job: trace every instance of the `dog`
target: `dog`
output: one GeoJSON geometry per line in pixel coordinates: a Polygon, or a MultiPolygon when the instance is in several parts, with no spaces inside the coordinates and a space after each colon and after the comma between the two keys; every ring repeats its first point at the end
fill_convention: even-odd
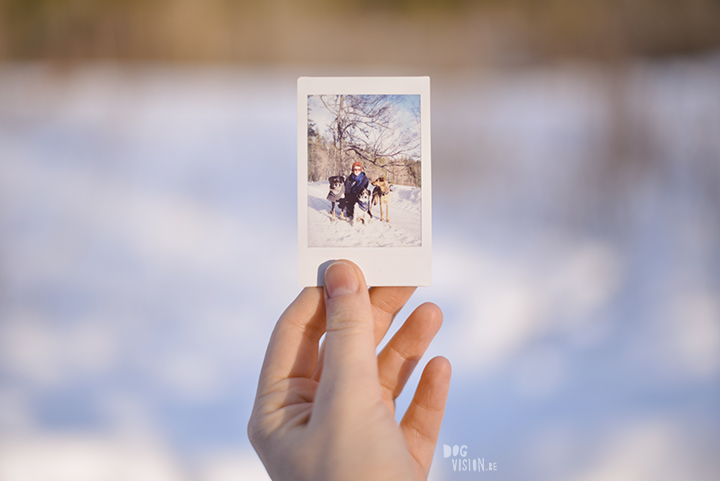
{"type": "Polygon", "coordinates": [[[372,199],[370,207],[370,211],[378,203],[380,207],[380,220],[383,221],[383,203],[385,206],[385,219],[389,224],[389,202],[391,189],[389,184],[384,177],[380,177],[371,183],[371,185],[375,186],[372,193],[372,199]]]}
{"type": "Polygon", "coordinates": [[[328,178],[330,190],[327,198],[331,203],[331,210],[330,212],[332,221],[335,221],[335,205],[338,204],[340,209],[340,219],[344,221],[345,201],[346,203],[345,194],[345,176],[339,175],[341,176],[332,176],[328,178]]]}
{"type": "Polygon", "coordinates": [[[367,189],[363,189],[358,196],[357,201],[354,206],[353,217],[353,225],[356,225],[360,222],[364,224],[368,224],[372,217],[370,206],[370,191],[367,189]]]}

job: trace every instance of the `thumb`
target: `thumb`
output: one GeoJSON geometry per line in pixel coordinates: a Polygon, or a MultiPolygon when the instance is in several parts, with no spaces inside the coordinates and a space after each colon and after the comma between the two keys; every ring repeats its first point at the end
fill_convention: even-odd
{"type": "Polygon", "coordinates": [[[324,293],[326,313],[326,333],[323,369],[319,391],[340,389],[348,394],[357,389],[368,389],[373,382],[379,385],[377,362],[375,353],[374,324],[372,308],[366,283],[361,270],[353,262],[343,260],[332,263],[326,270],[324,276],[324,293]]]}

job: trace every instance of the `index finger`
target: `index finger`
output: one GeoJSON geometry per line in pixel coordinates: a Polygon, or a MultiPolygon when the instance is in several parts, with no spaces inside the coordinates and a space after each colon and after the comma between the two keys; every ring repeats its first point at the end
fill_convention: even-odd
{"type": "MultiPolygon", "coordinates": [[[[373,287],[369,289],[369,293],[374,322],[374,328],[375,346],[379,345],[392,323],[394,319],[415,291],[417,287],[373,287]]],[[[316,370],[312,377],[317,381],[321,377],[324,360],[325,343],[323,342],[320,348],[320,352],[316,370]]]]}
{"type": "Polygon", "coordinates": [[[418,287],[372,287],[369,291],[375,324],[375,341],[377,347],[387,332],[397,314],[405,305],[417,288],[418,287]]]}

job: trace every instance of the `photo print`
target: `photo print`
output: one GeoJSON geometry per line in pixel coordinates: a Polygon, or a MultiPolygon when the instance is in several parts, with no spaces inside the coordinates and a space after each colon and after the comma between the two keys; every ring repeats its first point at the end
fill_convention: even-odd
{"type": "Polygon", "coordinates": [[[369,285],[429,285],[431,241],[429,77],[396,77],[392,78],[302,78],[298,80],[298,197],[300,280],[302,285],[322,285],[323,268],[335,259],[346,258],[356,262],[363,270],[369,285]]]}

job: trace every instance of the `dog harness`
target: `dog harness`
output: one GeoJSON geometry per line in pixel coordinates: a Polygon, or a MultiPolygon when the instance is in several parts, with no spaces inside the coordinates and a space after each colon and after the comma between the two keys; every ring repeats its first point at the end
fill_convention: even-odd
{"type": "Polygon", "coordinates": [[[332,202],[338,202],[339,200],[344,198],[344,186],[341,186],[340,193],[336,194],[335,192],[331,191],[329,193],[326,199],[332,202]]]}
{"type": "Polygon", "coordinates": [[[368,203],[366,202],[362,202],[358,200],[356,204],[364,211],[367,212],[368,210],[368,203]]]}

